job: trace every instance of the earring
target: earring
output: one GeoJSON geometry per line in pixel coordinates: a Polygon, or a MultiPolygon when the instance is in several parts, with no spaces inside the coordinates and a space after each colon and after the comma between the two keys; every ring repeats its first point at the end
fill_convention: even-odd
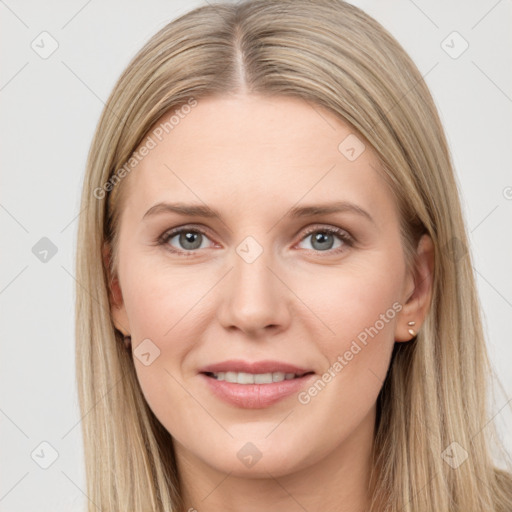
{"type": "MultiPolygon", "coordinates": [[[[415,331],[409,327],[408,332],[411,336],[415,336],[415,331]]],[[[408,325],[411,326],[415,325],[415,322],[414,321],[410,321],[409,320],[408,325]]]]}
{"type": "Polygon", "coordinates": [[[127,335],[128,336],[124,336],[124,344],[126,348],[129,348],[131,344],[131,336],[127,335]]]}

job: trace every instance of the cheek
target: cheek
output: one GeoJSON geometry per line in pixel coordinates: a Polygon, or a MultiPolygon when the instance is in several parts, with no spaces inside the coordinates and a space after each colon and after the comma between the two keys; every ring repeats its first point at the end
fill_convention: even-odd
{"type": "Polygon", "coordinates": [[[398,254],[383,251],[369,254],[365,262],[361,259],[346,267],[328,284],[325,279],[318,281],[315,286],[309,285],[308,303],[329,329],[322,325],[317,330],[316,343],[326,361],[324,371],[316,385],[306,390],[300,400],[312,414],[321,417],[325,414],[324,421],[329,421],[333,414],[346,419],[334,427],[342,437],[359,423],[374,404],[386,376],[394,343],[394,334],[397,317],[403,306],[399,301],[402,280],[403,264],[398,254]]]}
{"type": "MultiPolygon", "coordinates": [[[[147,266],[143,263],[138,265],[133,260],[124,277],[123,295],[132,333],[133,358],[138,380],[146,401],[159,420],[169,429],[169,411],[187,411],[190,407],[190,396],[183,386],[184,382],[181,365],[200,338],[201,328],[199,315],[201,310],[199,301],[204,294],[204,286],[197,286],[197,276],[191,271],[186,272],[172,269],[165,270],[147,266]],[[149,356],[143,357],[146,352],[149,356]]],[[[194,421],[200,421],[200,416],[194,421]]]]}
{"type": "Polygon", "coordinates": [[[321,426],[326,435],[317,441],[323,451],[329,452],[333,439],[346,439],[360,430],[363,421],[372,411],[387,373],[394,343],[394,329],[397,316],[402,307],[399,301],[399,265],[393,268],[389,260],[387,265],[362,267],[340,275],[326,294],[318,285],[308,297],[308,303],[330,329],[321,324],[313,334],[317,350],[321,352],[325,362],[322,374],[297,397],[301,405],[295,416],[304,418],[305,428],[313,437],[321,426]]]}
{"type": "Polygon", "coordinates": [[[198,302],[205,293],[204,286],[198,286],[197,273],[191,269],[175,268],[160,268],[150,265],[141,258],[132,262],[124,277],[123,293],[131,328],[140,340],[146,338],[155,339],[159,344],[164,340],[176,339],[175,333],[182,329],[190,320],[188,315],[193,312],[199,306],[198,302]]]}
{"type": "MultiPolygon", "coordinates": [[[[158,266],[147,256],[142,255],[138,257],[134,257],[126,267],[123,277],[123,296],[132,334],[132,345],[137,356],[137,347],[143,340],[150,339],[158,348],[160,355],[150,367],[156,368],[165,364],[165,368],[177,376],[181,365],[189,352],[199,345],[207,323],[212,321],[212,305],[207,294],[218,280],[218,276],[209,269],[205,275],[199,273],[193,266],[167,265],[158,266]]],[[[135,360],[137,368],[141,365],[135,360]]]]}
{"type": "Polygon", "coordinates": [[[348,349],[353,340],[357,340],[363,345],[371,340],[377,340],[372,345],[377,345],[379,340],[393,342],[394,327],[397,315],[403,306],[399,303],[402,278],[401,262],[391,254],[377,251],[364,261],[360,260],[344,267],[338,273],[332,272],[307,283],[300,293],[307,298],[307,303],[325,325],[322,334],[324,352],[331,359],[348,349]]]}

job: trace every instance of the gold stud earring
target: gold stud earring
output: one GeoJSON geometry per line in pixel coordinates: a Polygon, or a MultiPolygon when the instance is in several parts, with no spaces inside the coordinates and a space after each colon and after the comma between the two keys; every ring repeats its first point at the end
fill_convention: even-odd
{"type": "MultiPolygon", "coordinates": [[[[415,331],[409,327],[408,332],[411,336],[415,336],[415,331]]],[[[410,321],[409,320],[408,325],[411,326],[415,325],[415,322],[414,321],[410,321]]]]}

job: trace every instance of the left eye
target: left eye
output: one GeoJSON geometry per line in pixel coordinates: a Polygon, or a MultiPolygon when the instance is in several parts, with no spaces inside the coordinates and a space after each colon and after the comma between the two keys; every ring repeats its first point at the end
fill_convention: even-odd
{"type": "Polygon", "coordinates": [[[311,243],[312,249],[321,252],[331,251],[336,252],[344,246],[352,246],[352,240],[350,236],[342,230],[330,228],[317,228],[310,231],[303,237],[301,241],[311,238],[311,243]],[[333,246],[337,237],[339,243],[335,248],[333,246]]]}

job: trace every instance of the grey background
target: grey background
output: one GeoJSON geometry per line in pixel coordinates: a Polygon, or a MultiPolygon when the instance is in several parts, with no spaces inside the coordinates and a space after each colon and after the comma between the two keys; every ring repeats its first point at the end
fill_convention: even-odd
{"type": "MultiPolygon", "coordinates": [[[[30,1],[0,0],[0,83],[2,160],[0,198],[1,247],[0,286],[1,327],[0,390],[1,461],[0,466],[0,511],[84,511],[86,502],[82,444],[74,371],[74,247],[81,185],[87,152],[103,105],[120,73],[137,50],[172,18],[205,2],[167,1],[30,1]],[[43,263],[34,253],[46,236],[57,252],[43,263]],[[46,30],[59,46],[49,58],[42,58],[30,45],[50,50],[51,38],[39,35],[46,30]],[[52,462],[53,449],[59,456],[46,470],[39,466],[52,462]]],[[[511,0],[493,1],[359,0],[354,2],[387,27],[415,60],[435,98],[451,146],[467,222],[492,365],[504,388],[496,397],[494,415],[508,451],[512,453],[512,415],[505,405],[512,398],[512,346],[510,333],[512,305],[512,239],[511,218],[512,206],[511,143],[512,139],[511,0]],[[464,39],[470,45],[464,53],[453,59],[464,46],[464,39]]]]}

